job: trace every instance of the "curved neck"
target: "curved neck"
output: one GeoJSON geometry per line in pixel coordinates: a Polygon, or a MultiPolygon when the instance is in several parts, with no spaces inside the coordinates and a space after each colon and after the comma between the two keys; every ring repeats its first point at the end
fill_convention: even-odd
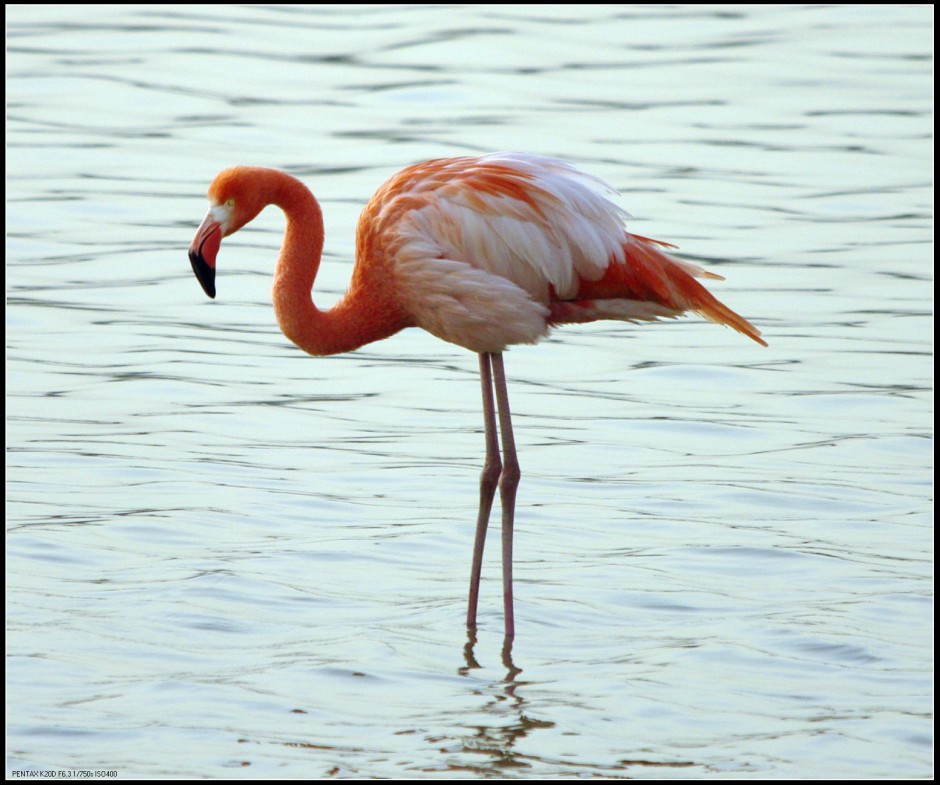
{"type": "Polygon", "coordinates": [[[326,355],[350,351],[370,342],[386,338],[408,325],[396,304],[385,293],[388,289],[369,286],[370,275],[362,273],[371,261],[358,253],[351,286],[342,299],[331,310],[321,311],[313,304],[311,291],[321,260],[324,235],[322,213],[316,198],[302,183],[291,176],[279,173],[280,177],[273,184],[267,199],[285,212],[287,225],[274,279],[273,299],[276,316],[283,333],[300,348],[313,355],[326,355]]]}

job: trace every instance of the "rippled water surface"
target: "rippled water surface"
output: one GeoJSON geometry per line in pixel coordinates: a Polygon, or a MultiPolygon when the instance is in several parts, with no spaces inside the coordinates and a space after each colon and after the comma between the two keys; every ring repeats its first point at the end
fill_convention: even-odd
{"type": "Polygon", "coordinates": [[[929,777],[932,771],[932,7],[922,6],[124,6],[7,5],[7,519],[7,770],[149,777],[929,777]],[[315,299],[328,307],[349,281],[356,216],[375,188],[397,169],[425,158],[506,149],[561,156],[616,185],[639,233],[678,243],[687,257],[727,276],[711,288],[765,331],[769,349],[696,318],[645,326],[605,323],[568,329],[506,355],[523,475],[517,510],[517,635],[512,652],[503,651],[497,547],[487,551],[478,638],[468,639],[463,616],[483,443],[475,356],[415,329],[337,358],[309,358],[280,335],[268,298],[284,217],[273,208],[222,248],[217,302],[205,299],[185,257],[212,175],[235,162],[279,166],[301,176],[322,199],[329,234],[315,299]]]}

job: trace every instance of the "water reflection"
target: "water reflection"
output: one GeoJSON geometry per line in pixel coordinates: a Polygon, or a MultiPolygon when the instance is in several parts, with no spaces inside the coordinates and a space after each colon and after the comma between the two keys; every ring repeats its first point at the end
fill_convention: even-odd
{"type": "MultiPolygon", "coordinates": [[[[532,719],[525,714],[526,702],[519,689],[525,685],[515,680],[522,671],[512,660],[513,637],[508,636],[504,638],[501,654],[501,661],[506,673],[501,682],[491,682],[486,689],[477,688],[477,692],[486,698],[479,712],[484,715],[494,714],[498,721],[492,725],[474,724],[472,736],[461,739],[462,751],[472,753],[473,757],[488,758],[488,762],[471,765],[450,765],[448,769],[473,771],[482,776],[505,775],[505,768],[531,768],[524,755],[515,750],[516,745],[535,730],[554,727],[554,723],[532,719]]],[[[471,671],[482,667],[476,657],[474,650],[477,643],[476,629],[468,629],[464,653],[466,665],[457,670],[463,676],[471,675],[471,671]]]]}
{"type": "MultiPolygon", "coordinates": [[[[482,668],[476,657],[474,649],[477,644],[477,632],[475,628],[467,628],[467,642],[464,647],[464,657],[466,665],[458,670],[461,675],[468,675],[471,670],[482,668]]],[[[512,657],[513,636],[504,636],[501,652],[501,660],[506,670],[505,682],[511,683],[515,680],[515,676],[523,671],[514,665],[512,657]]]]}
{"type": "MultiPolygon", "coordinates": [[[[470,728],[472,735],[459,738],[460,751],[469,754],[470,763],[448,763],[448,771],[470,771],[479,776],[512,776],[506,772],[517,770],[523,774],[549,768],[571,773],[584,770],[580,763],[569,767],[561,757],[532,754],[533,741],[536,747],[553,746],[535,741],[540,731],[548,732],[553,738],[560,725],[543,716],[552,710],[535,706],[525,693],[539,690],[539,685],[516,679],[522,671],[512,660],[512,638],[504,638],[501,659],[505,672],[504,679],[491,681],[475,688],[484,699],[480,712],[484,716],[493,715],[492,723],[475,722],[470,728]]],[[[591,766],[589,771],[596,776],[617,776],[646,769],[687,769],[699,765],[689,760],[649,760],[624,758],[609,766],[591,766]]],[[[464,648],[465,666],[457,670],[463,676],[472,675],[470,671],[482,668],[474,652],[477,641],[475,630],[468,630],[468,640],[464,648]]],[[[624,729],[624,737],[629,736],[629,729],[624,729]]]]}

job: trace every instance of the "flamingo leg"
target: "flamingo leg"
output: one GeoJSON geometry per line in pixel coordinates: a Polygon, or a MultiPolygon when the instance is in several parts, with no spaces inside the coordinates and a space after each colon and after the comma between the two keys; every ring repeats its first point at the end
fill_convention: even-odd
{"type": "Polygon", "coordinates": [[[521,474],[515,448],[502,353],[480,353],[480,367],[486,442],[486,456],[480,483],[480,501],[473,554],[467,621],[468,628],[475,628],[483,554],[489,518],[497,487],[499,488],[502,508],[502,548],[503,594],[506,640],[514,638],[514,620],[512,574],[513,530],[516,493],[521,474]],[[502,443],[502,460],[500,456],[500,439],[502,443]],[[497,408],[499,427],[497,431],[497,408]]]}
{"type": "Polygon", "coordinates": [[[479,358],[485,430],[486,456],[480,479],[480,500],[473,555],[467,617],[467,627],[475,628],[484,547],[489,518],[502,467],[499,451],[499,444],[496,421],[496,414],[490,358],[488,353],[480,353],[479,358]]]}
{"type": "Polygon", "coordinates": [[[502,508],[502,550],[503,590],[506,640],[511,640],[514,636],[513,592],[512,583],[513,551],[513,530],[516,493],[521,474],[515,448],[504,367],[501,353],[496,353],[491,356],[498,411],[503,457],[503,467],[499,477],[499,486],[502,508]]]}

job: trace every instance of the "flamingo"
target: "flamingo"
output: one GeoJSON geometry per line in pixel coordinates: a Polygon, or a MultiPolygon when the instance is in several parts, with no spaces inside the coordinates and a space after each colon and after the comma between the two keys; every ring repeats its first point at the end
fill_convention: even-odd
{"type": "Polygon", "coordinates": [[[286,232],[274,275],[273,302],[278,323],[285,336],[312,356],[347,352],[414,326],[479,354],[486,450],[482,472],[466,620],[469,631],[475,630],[486,531],[497,487],[501,497],[503,597],[506,642],[514,638],[512,567],[514,508],[520,472],[513,435],[503,355],[508,346],[537,342],[557,325],[612,319],[634,322],[673,318],[689,311],[730,327],[766,347],[758,329],[715,298],[696,278],[723,279],[667,252],[676,246],[627,232],[625,222],[629,215],[609,199],[616,192],[602,181],[560,160],[520,152],[430,160],[405,168],[382,185],[362,212],[357,226],[356,258],[348,291],[331,310],[318,310],[310,295],[321,259],[324,235],[321,207],[309,189],[292,175],[272,169],[239,165],[222,171],[209,186],[209,208],[188,250],[192,268],[206,294],[214,299],[216,258],[222,239],[249,223],[268,205],[277,205],[286,214],[286,232]]]}

